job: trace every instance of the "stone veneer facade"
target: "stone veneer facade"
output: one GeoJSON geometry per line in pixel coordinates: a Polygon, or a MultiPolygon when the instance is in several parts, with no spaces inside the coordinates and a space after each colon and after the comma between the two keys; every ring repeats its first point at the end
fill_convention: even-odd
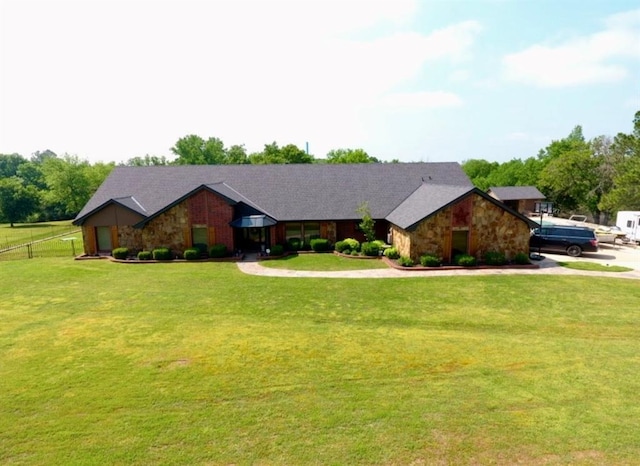
{"type": "MultiPolygon", "coordinates": [[[[507,259],[513,259],[518,252],[528,254],[529,250],[530,227],[527,223],[477,194],[471,194],[470,218],[467,225],[454,227],[455,219],[453,215],[457,205],[451,206],[420,222],[413,231],[406,231],[392,224],[392,232],[393,244],[401,255],[410,257],[416,262],[424,253],[432,253],[442,257],[445,262],[451,262],[452,233],[454,229],[468,231],[468,253],[481,260],[486,252],[493,251],[504,253],[507,259]]],[[[469,203],[468,197],[460,201],[460,203],[469,203]]]]}

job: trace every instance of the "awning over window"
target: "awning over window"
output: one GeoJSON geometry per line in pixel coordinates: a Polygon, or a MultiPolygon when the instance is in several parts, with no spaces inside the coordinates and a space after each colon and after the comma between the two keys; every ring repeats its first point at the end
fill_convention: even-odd
{"type": "Polygon", "coordinates": [[[250,216],[244,216],[236,219],[229,223],[233,228],[259,228],[271,226],[277,223],[274,219],[265,215],[252,215],[250,216]]]}

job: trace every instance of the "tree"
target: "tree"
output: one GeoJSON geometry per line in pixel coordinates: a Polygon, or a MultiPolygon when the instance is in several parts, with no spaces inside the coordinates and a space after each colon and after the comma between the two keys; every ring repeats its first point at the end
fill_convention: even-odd
{"type": "Polygon", "coordinates": [[[62,158],[51,158],[45,161],[42,167],[48,189],[44,196],[45,201],[50,205],[57,205],[61,215],[71,217],[77,214],[88,201],[104,178],[105,174],[113,164],[106,165],[102,164],[93,169],[86,160],[81,160],[76,156],[66,155],[62,158]]]}
{"type": "Polygon", "coordinates": [[[620,133],[615,137],[611,146],[611,151],[614,155],[613,185],[610,191],[605,193],[601,202],[601,207],[610,211],[627,210],[640,210],[640,111],[635,113],[633,123],[634,127],[631,134],[620,133]]]}
{"type": "Polygon", "coordinates": [[[358,148],[359,149],[336,149],[332,150],[327,153],[327,163],[336,164],[372,163],[377,163],[381,162],[377,158],[370,156],[362,149],[358,148]]]}
{"type": "Polygon", "coordinates": [[[246,151],[244,145],[233,145],[227,149],[226,154],[226,164],[248,164],[249,162],[246,151]]]}
{"type": "Polygon", "coordinates": [[[9,222],[12,228],[15,222],[23,221],[37,209],[39,199],[37,190],[32,186],[25,186],[20,178],[13,176],[0,179],[0,213],[5,221],[9,222]]]}
{"type": "Polygon", "coordinates": [[[147,154],[143,157],[139,157],[139,156],[128,159],[124,165],[129,166],[164,166],[169,164],[169,163],[165,156],[152,156],[147,154]]]}
{"type": "Polygon", "coordinates": [[[18,154],[0,154],[0,178],[5,178],[15,176],[20,165],[26,163],[27,161],[25,158],[18,154]]]}
{"type": "Polygon", "coordinates": [[[362,216],[362,220],[359,224],[359,228],[363,233],[367,241],[370,242],[375,241],[375,222],[372,217],[368,204],[369,203],[365,201],[358,207],[357,212],[362,216]]]}
{"type": "Polygon", "coordinates": [[[226,156],[223,142],[219,139],[214,137],[205,140],[199,136],[192,134],[179,139],[171,150],[178,157],[175,161],[176,164],[183,165],[216,164],[225,164],[226,156]]]}
{"type": "Polygon", "coordinates": [[[263,151],[249,155],[248,159],[251,164],[288,164],[309,163],[313,163],[314,159],[315,158],[293,144],[289,144],[281,148],[278,145],[275,141],[270,144],[265,144],[263,151]]]}

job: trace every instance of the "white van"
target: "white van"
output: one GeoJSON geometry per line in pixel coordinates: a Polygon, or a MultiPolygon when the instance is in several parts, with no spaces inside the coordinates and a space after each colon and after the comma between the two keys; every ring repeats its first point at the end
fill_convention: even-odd
{"type": "Polygon", "coordinates": [[[627,236],[630,240],[635,242],[640,243],[640,211],[618,211],[616,221],[616,226],[620,228],[627,236]]]}

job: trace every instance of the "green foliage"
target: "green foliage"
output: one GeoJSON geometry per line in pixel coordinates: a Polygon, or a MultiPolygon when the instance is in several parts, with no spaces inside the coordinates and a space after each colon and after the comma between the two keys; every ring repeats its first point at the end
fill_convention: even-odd
{"type": "Polygon", "coordinates": [[[385,249],[383,254],[388,258],[393,260],[397,259],[401,256],[395,247],[391,247],[386,249],[385,249]]]}
{"type": "Polygon", "coordinates": [[[303,249],[304,244],[302,240],[299,238],[296,237],[292,238],[288,238],[286,246],[289,251],[298,251],[303,249]]]}
{"type": "Polygon", "coordinates": [[[270,248],[270,255],[273,256],[280,256],[284,254],[284,247],[278,243],[270,248]]]}
{"type": "Polygon", "coordinates": [[[116,259],[123,260],[127,259],[127,258],[129,254],[129,249],[125,247],[120,247],[112,250],[112,256],[116,259]]]}
{"type": "Polygon", "coordinates": [[[530,262],[528,254],[522,252],[515,254],[514,260],[515,264],[520,265],[525,265],[530,264],[530,262]]]}
{"type": "Polygon", "coordinates": [[[167,160],[165,156],[152,156],[148,154],[143,157],[135,157],[128,159],[124,165],[131,166],[164,166],[169,165],[169,161],[167,160]]]}
{"type": "MultiPolygon", "coordinates": [[[[358,256],[360,255],[359,251],[355,250],[352,250],[350,253],[351,256],[358,256]]],[[[346,255],[346,250],[345,253],[346,255]]]]}
{"type": "Polygon", "coordinates": [[[328,251],[330,246],[329,241],[328,239],[319,238],[315,238],[310,240],[310,246],[313,251],[317,252],[321,252],[328,251]]]}
{"type": "Polygon", "coordinates": [[[470,267],[475,266],[477,261],[476,261],[475,257],[472,256],[467,254],[459,254],[454,257],[454,264],[457,265],[465,267],[470,267]]]}
{"type": "Polygon", "coordinates": [[[165,247],[159,247],[161,248],[157,248],[152,251],[152,255],[154,260],[171,260],[173,259],[173,255],[170,249],[165,247]]]}
{"type": "Polygon", "coordinates": [[[334,249],[338,252],[342,253],[346,251],[350,251],[350,247],[348,243],[346,241],[340,240],[342,241],[337,241],[334,245],[334,249]]]}
{"type": "Polygon", "coordinates": [[[498,266],[505,265],[507,261],[504,253],[493,251],[485,252],[484,259],[485,264],[498,266]]]}
{"type": "Polygon", "coordinates": [[[327,152],[327,163],[334,164],[344,164],[367,163],[377,163],[381,162],[377,158],[370,156],[362,149],[335,149],[327,152]]]}
{"type": "Polygon", "coordinates": [[[359,224],[359,227],[368,242],[372,242],[375,241],[375,222],[372,217],[368,204],[369,203],[365,201],[358,207],[357,212],[362,216],[362,220],[359,224]]]}
{"type": "Polygon", "coordinates": [[[422,266],[429,267],[437,267],[441,266],[442,262],[442,259],[434,254],[425,254],[420,257],[420,263],[422,266]]]}
{"type": "Polygon", "coordinates": [[[193,248],[197,249],[201,257],[203,256],[208,257],[208,248],[207,244],[201,243],[197,243],[193,245],[193,248]]]}
{"type": "Polygon", "coordinates": [[[360,243],[358,240],[351,238],[347,238],[342,241],[349,247],[347,248],[353,251],[359,251],[360,247],[360,243]]]}
{"type": "Polygon", "coordinates": [[[5,221],[9,222],[12,227],[14,223],[21,221],[26,220],[28,216],[38,208],[39,196],[34,186],[26,186],[22,183],[21,179],[15,176],[12,176],[8,178],[0,179],[0,218],[5,221]]]}
{"type": "Polygon", "coordinates": [[[403,267],[412,267],[416,264],[415,263],[410,257],[404,256],[402,256],[398,258],[398,264],[403,267]]]}
{"type": "Polygon", "coordinates": [[[153,259],[153,255],[151,251],[140,251],[137,255],[137,259],[141,261],[145,261],[153,259]]]}
{"type": "Polygon", "coordinates": [[[290,164],[313,163],[314,159],[315,158],[293,144],[289,144],[281,148],[278,145],[275,141],[270,144],[265,144],[264,148],[262,152],[250,154],[248,158],[248,161],[253,164],[290,164]]]}
{"type": "Polygon", "coordinates": [[[213,244],[209,250],[209,257],[214,258],[222,258],[228,255],[228,250],[226,245],[222,244],[213,244]]]}
{"type": "Polygon", "coordinates": [[[363,242],[361,245],[361,251],[363,255],[368,256],[378,256],[379,254],[380,249],[378,244],[374,242],[363,242]]]}
{"type": "Polygon", "coordinates": [[[200,250],[194,247],[195,248],[189,248],[184,250],[183,256],[185,260],[190,261],[200,259],[200,250]]]}

